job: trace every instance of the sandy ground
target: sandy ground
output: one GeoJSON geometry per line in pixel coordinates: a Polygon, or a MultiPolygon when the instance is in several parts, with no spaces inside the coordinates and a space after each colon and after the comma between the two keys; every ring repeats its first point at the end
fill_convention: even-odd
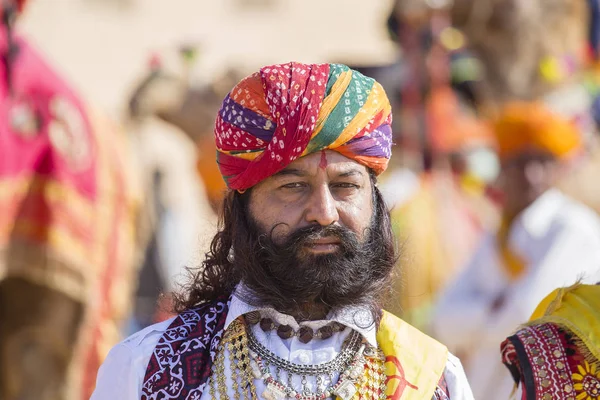
{"type": "Polygon", "coordinates": [[[83,0],[30,0],[19,27],[74,84],[86,98],[115,116],[123,105],[124,97],[131,85],[145,70],[150,54],[167,50],[182,42],[189,41],[200,43],[203,52],[193,75],[205,80],[228,64],[240,64],[254,67],[263,64],[294,60],[314,62],[337,60],[357,62],[378,62],[393,59],[394,46],[387,38],[384,24],[390,5],[390,0],[83,0]]]}

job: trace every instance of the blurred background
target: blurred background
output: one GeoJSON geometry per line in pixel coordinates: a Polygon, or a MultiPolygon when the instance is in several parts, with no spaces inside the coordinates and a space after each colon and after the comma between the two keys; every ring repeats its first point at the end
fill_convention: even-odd
{"type": "Polygon", "coordinates": [[[196,46],[200,54],[188,79],[193,83],[208,82],[224,70],[235,67],[250,71],[265,64],[301,60],[308,62],[322,62],[337,58],[367,62],[386,62],[394,59],[396,46],[388,39],[384,23],[390,6],[389,1],[361,2],[330,1],[326,2],[311,1],[302,3],[286,1],[252,0],[200,1],[182,0],[173,5],[157,0],[73,0],[45,1],[27,1],[27,9],[18,26],[54,64],[86,98],[91,97],[98,106],[117,116],[127,102],[126,92],[147,69],[149,58],[154,54],[160,55],[162,61],[176,72],[182,72],[177,50],[183,45],[196,46]],[[360,20],[361,29],[347,29],[360,20]],[[331,40],[323,41],[325,31],[331,40]]]}
{"type": "MultiPolygon", "coordinates": [[[[506,218],[506,167],[494,122],[503,116],[505,105],[519,102],[541,104],[549,114],[567,122],[578,135],[576,156],[567,159],[550,153],[562,172],[556,178],[526,178],[527,188],[537,179],[543,189],[525,205],[529,206],[553,187],[595,215],[589,221],[592,236],[600,234],[595,214],[600,209],[599,158],[597,153],[598,81],[596,69],[599,26],[597,0],[583,0],[218,0],[2,0],[0,144],[0,399],[88,399],[93,390],[97,369],[111,347],[129,334],[169,317],[169,293],[185,280],[185,268],[199,266],[217,228],[217,212],[225,188],[217,168],[212,132],[215,116],[223,98],[240,79],[264,65],[292,61],[345,63],[382,83],[392,103],[394,115],[394,157],[379,183],[392,214],[401,254],[388,309],[424,331],[448,343],[449,349],[462,357],[470,379],[469,360],[477,358],[478,346],[453,345],[445,330],[461,336],[460,324],[438,316],[453,296],[442,294],[457,286],[458,276],[469,268],[484,238],[497,236],[515,220],[506,218]]],[[[502,289],[493,288],[479,311],[492,316],[506,304],[502,301],[528,273],[507,274],[502,289]]],[[[530,122],[527,104],[520,115],[533,135],[544,137],[546,116],[530,122]]],[[[535,270],[561,242],[553,236],[545,251],[528,262],[535,270]]],[[[498,328],[491,337],[498,342],[511,332],[498,328]]],[[[498,383],[486,377],[478,395],[498,383]]],[[[525,177],[531,157],[519,161],[525,177]]],[[[489,262],[481,261],[480,271],[485,279],[489,262]]],[[[485,359],[501,367],[499,354],[485,359]]],[[[476,285],[468,290],[486,292],[486,284],[476,285]]],[[[485,337],[485,320],[475,337],[485,337]]],[[[494,264],[512,264],[498,255],[494,264]]],[[[532,310],[513,312],[508,313],[527,316],[532,310]]],[[[517,316],[514,327],[527,320],[517,316]]]]}

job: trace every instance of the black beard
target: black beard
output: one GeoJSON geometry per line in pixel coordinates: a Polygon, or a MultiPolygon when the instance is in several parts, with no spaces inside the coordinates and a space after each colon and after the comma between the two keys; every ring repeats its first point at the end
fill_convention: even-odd
{"type": "MultiPolygon", "coordinates": [[[[377,320],[388,279],[394,266],[395,258],[389,254],[389,248],[385,246],[375,226],[379,219],[374,217],[372,225],[365,233],[365,239],[361,242],[355,233],[345,227],[315,225],[299,229],[288,235],[283,243],[277,244],[272,238],[273,228],[269,234],[264,233],[256,236],[254,251],[247,255],[235,252],[235,263],[241,269],[242,281],[251,292],[244,300],[257,306],[271,306],[279,311],[293,316],[300,320],[322,319],[331,311],[354,305],[365,306],[374,313],[373,317],[377,320]],[[315,240],[326,237],[336,237],[340,243],[338,251],[328,254],[313,254],[307,251],[307,245],[315,240]]],[[[249,231],[259,232],[256,222],[249,217],[249,231]]]]}
{"type": "Polygon", "coordinates": [[[242,281],[249,290],[243,293],[243,300],[255,306],[269,306],[300,319],[322,319],[329,312],[352,305],[367,307],[377,323],[381,314],[381,305],[385,295],[391,292],[390,278],[398,260],[396,245],[389,214],[384,201],[376,185],[376,178],[372,174],[374,212],[370,228],[365,231],[361,242],[352,231],[344,228],[312,226],[295,232],[278,245],[272,241],[272,234],[263,234],[250,216],[248,204],[251,191],[243,193],[229,192],[225,198],[220,219],[221,228],[213,240],[200,269],[189,269],[190,281],[174,294],[174,312],[181,312],[231,295],[242,281]],[[340,243],[339,251],[333,254],[316,255],[304,250],[303,245],[312,236],[337,236],[340,243]]]}

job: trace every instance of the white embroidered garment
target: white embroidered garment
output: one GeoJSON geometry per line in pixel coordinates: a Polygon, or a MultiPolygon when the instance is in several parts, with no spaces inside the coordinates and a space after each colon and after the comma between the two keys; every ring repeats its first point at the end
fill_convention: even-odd
{"type": "MultiPolygon", "coordinates": [[[[169,320],[151,326],[131,336],[113,348],[98,373],[97,385],[91,400],[140,400],[141,390],[147,365],[157,342],[173,320],[169,320]]],[[[304,345],[296,336],[286,340],[279,338],[275,332],[263,332],[260,327],[254,326],[252,332],[260,343],[279,357],[296,364],[321,364],[332,360],[338,355],[347,336],[354,330],[361,334],[370,344],[376,346],[376,330],[367,310],[359,308],[349,308],[331,315],[326,320],[305,322],[301,324],[316,329],[333,321],[339,322],[350,328],[333,334],[330,339],[314,339],[304,345]]],[[[444,374],[452,400],[473,400],[472,395],[459,359],[449,354],[444,374]]],[[[269,317],[279,324],[288,324],[297,330],[300,326],[293,317],[279,313],[271,308],[259,309],[250,305],[235,295],[232,298],[225,326],[225,330],[238,317],[253,311],[260,310],[262,315],[269,317]]],[[[229,356],[225,355],[225,372],[229,398],[234,398],[231,382],[231,372],[229,366],[229,356]]],[[[254,380],[259,397],[266,387],[261,380],[254,380]]],[[[316,381],[309,378],[307,387],[312,391],[316,391],[316,381]]],[[[202,394],[202,400],[211,398],[208,389],[202,394]]],[[[293,384],[299,388],[301,382],[294,378],[293,384]]]]}
{"type": "Polygon", "coordinates": [[[594,211],[564,195],[553,188],[541,196],[515,220],[509,233],[509,247],[527,261],[525,274],[515,282],[511,282],[502,265],[495,236],[490,235],[484,239],[467,267],[440,297],[433,324],[434,336],[448,346],[449,350],[461,355],[464,359],[467,374],[476,399],[499,400],[508,400],[515,385],[508,371],[501,362],[500,344],[517,329],[519,325],[526,322],[537,305],[544,297],[557,287],[568,287],[580,279],[585,283],[594,283],[600,281],[600,220],[594,211]],[[505,301],[496,311],[492,311],[494,302],[503,292],[505,301]]]}

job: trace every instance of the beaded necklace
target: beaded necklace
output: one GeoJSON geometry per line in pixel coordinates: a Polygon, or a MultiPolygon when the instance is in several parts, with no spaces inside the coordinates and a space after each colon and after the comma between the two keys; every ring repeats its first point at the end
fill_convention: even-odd
{"type": "Polygon", "coordinates": [[[385,399],[386,377],[384,367],[385,358],[382,352],[364,342],[356,332],[352,332],[346,340],[339,355],[328,363],[313,365],[300,365],[291,363],[278,357],[258,343],[249,328],[240,320],[236,320],[228,328],[217,352],[208,385],[211,399],[228,399],[225,369],[225,357],[228,352],[233,392],[235,400],[251,400],[258,399],[254,379],[262,380],[266,388],[262,394],[263,399],[270,400],[295,399],[300,400],[320,400],[336,396],[342,400],[359,399],[385,399]],[[307,387],[306,376],[316,376],[317,384],[317,393],[310,392],[307,387]],[[330,379],[331,385],[326,385],[322,375],[331,375],[334,370],[340,373],[337,383],[330,379]],[[301,376],[302,387],[296,390],[292,385],[292,375],[301,376]],[[272,375],[269,365],[275,366],[276,372],[272,375]],[[287,379],[281,379],[284,372],[287,379]]]}
{"type": "Polygon", "coordinates": [[[263,318],[258,311],[254,311],[245,315],[245,321],[251,325],[259,325],[264,332],[273,331],[282,339],[289,339],[296,336],[300,342],[306,344],[315,338],[324,340],[330,338],[335,333],[344,331],[346,328],[343,324],[336,322],[332,322],[320,328],[315,331],[311,328],[307,326],[303,326],[296,331],[289,325],[275,323],[271,318],[263,318]]]}

